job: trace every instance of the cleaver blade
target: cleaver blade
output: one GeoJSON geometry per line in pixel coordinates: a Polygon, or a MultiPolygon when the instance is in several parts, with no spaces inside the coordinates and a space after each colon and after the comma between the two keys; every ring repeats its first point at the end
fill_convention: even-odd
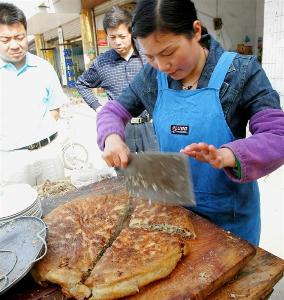
{"type": "Polygon", "coordinates": [[[185,154],[177,153],[143,152],[142,153],[130,154],[128,167],[124,171],[124,175],[126,179],[126,187],[131,195],[148,199],[154,202],[160,202],[173,205],[192,206],[196,206],[192,185],[191,175],[188,163],[188,158],[185,154]]]}

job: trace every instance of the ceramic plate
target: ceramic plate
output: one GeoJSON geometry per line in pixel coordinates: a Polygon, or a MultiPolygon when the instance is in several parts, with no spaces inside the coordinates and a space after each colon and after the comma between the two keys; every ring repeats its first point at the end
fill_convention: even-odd
{"type": "Polygon", "coordinates": [[[37,260],[43,258],[46,253],[47,249],[45,240],[47,235],[47,228],[45,223],[40,218],[27,216],[23,216],[14,219],[0,226],[0,295],[6,291],[25,276],[29,271],[37,260]]]}
{"type": "Polygon", "coordinates": [[[27,184],[11,184],[13,185],[8,185],[1,188],[0,195],[0,218],[3,219],[9,217],[15,216],[18,214],[31,208],[35,203],[38,195],[36,190],[27,184]]]}

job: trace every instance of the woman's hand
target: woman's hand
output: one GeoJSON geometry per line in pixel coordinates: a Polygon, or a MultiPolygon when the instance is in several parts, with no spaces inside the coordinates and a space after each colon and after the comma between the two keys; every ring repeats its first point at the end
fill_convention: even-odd
{"type": "Polygon", "coordinates": [[[128,164],[128,158],[130,151],[126,144],[124,142],[119,135],[115,134],[111,134],[106,138],[105,143],[105,148],[102,156],[108,165],[108,166],[113,167],[126,168],[128,164]]]}
{"type": "Polygon", "coordinates": [[[223,148],[217,149],[215,146],[206,144],[207,143],[194,143],[187,146],[183,149],[181,149],[181,152],[191,157],[192,157],[201,162],[205,162],[209,163],[213,168],[220,169],[226,167],[235,167],[236,163],[236,160],[233,152],[228,148],[223,148]]]}

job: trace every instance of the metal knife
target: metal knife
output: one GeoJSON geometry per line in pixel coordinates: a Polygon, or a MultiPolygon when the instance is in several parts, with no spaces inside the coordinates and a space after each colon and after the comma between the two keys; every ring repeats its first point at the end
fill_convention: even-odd
{"type": "Polygon", "coordinates": [[[195,200],[192,188],[191,174],[188,164],[188,159],[186,155],[179,153],[142,152],[135,154],[130,154],[129,163],[128,167],[123,172],[126,179],[126,185],[128,190],[133,196],[145,198],[151,201],[186,206],[195,206],[195,200]]]}

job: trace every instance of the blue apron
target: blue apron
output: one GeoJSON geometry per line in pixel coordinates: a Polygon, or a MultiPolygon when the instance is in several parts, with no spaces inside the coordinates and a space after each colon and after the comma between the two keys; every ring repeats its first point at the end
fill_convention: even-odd
{"type": "MultiPolygon", "coordinates": [[[[192,143],[204,142],[213,145],[218,148],[223,144],[236,140],[226,122],[219,97],[219,91],[228,70],[236,54],[231,52],[224,52],[214,70],[207,88],[192,90],[174,90],[169,88],[166,74],[159,71],[157,73],[158,87],[158,95],[153,114],[153,122],[159,143],[161,152],[179,152],[180,149],[192,143]]],[[[189,158],[189,165],[191,169],[194,189],[197,206],[190,209],[203,216],[226,230],[231,232],[256,245],[259,243],[260,231],[260,213],[259,192],[257,182],[241,183],[236,183],[230,180],[223,170],[214,169],[207,163],[199,162],[193,158],[189,158]]]]}

